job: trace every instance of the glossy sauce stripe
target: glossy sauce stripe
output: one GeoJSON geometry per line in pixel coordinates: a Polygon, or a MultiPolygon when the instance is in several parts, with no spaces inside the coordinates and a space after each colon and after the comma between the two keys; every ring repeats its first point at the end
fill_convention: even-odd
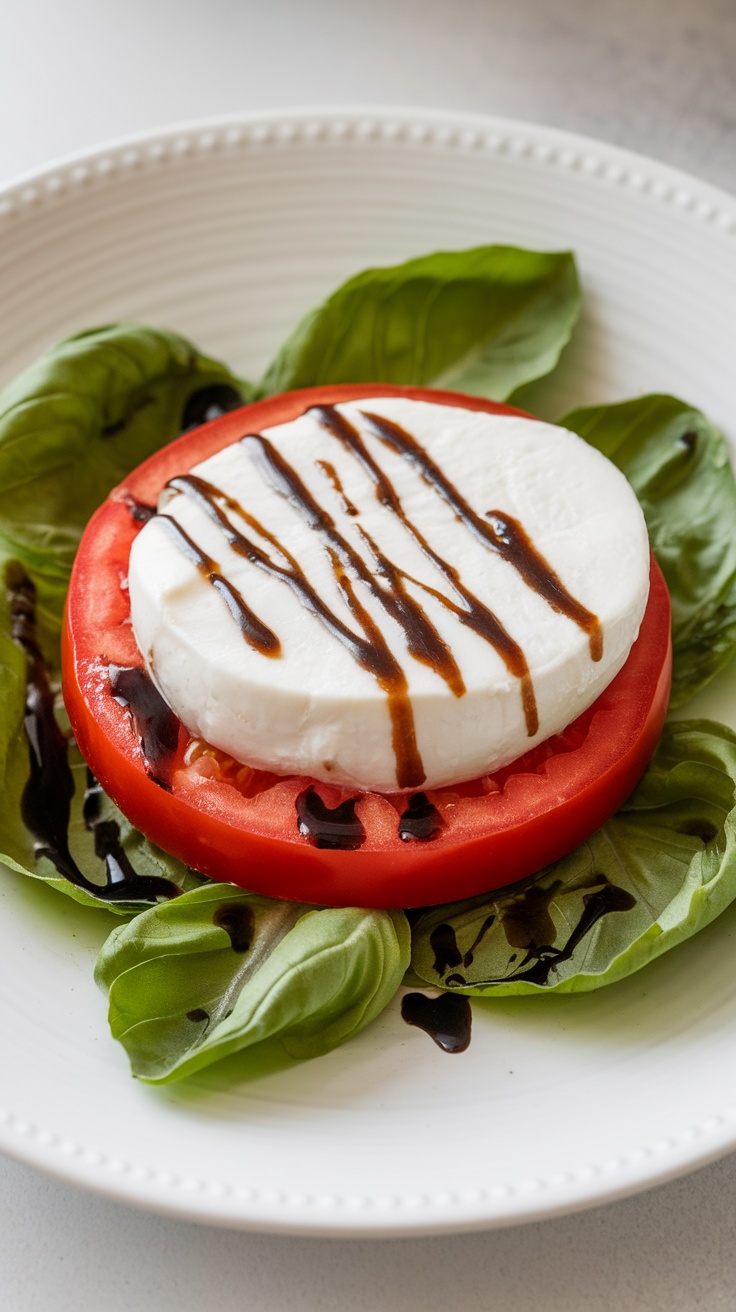
{"type": "MultiPolygon", "coordinates": [[[[354,583],[357,579],[403,631],[410,656],[434,670],[457,698],[465,693],[464,681],[452,652],[406,584],[419,586],[492,647],[519,683],[528,737],[536,735],[539,723],[533,686],[524,652],[497,617],[463,582],[457,569],[432,548],[420,529],[407,515],[395,487],[368,449],[358,429],[330,404],[313,410],[322,427],[355,459],[373,483],[377,500],[397,518],[457,596],[459,602],[415,579],[383,552],[363,527],[358,529],[373,561],[373,569],[341,533],[329,512],[317,501],[295,469],[268,438],[258,433],[244,435],[240,442],[269,486],[287,501],[326,546],[337,588],[356,622],[358,633],[343,622],[308,580],[300,564],[271,532],[222,489],[194,474],[174,478],[166,487],[194,499],[237,554],[291,587],[306,608],[349,650],[354,659],[371,673],[387,696],[399,789],[419,788],[426,776],[417,745],[415,725],[406,676],[379,627],[358,597],[354,583]],[[280,557],[280,561],[235,525],[233,516],[253,530],[280,557]]],[[[451,508],[460,522],[482,545],[512,565],[528,587],[587,634],[592,661],[602,656],[602,634],[599,619],[573,598],[517,520],[495,509],[482,519],[410,432],[367,410],[361,413],[378,439],[412,465],[435,494],[451,508]]],[[[160,515],[170,533],[206,579],[221,592],[250,644],[267,655],[280,654],[279,640],[252,611],[215,565],[169,515],[160,515]],[[253,633],[268,635],[268,642],[253,641],[253,633]]],[[[346,496],[333,464],[319,459],[318,466],[340,498],[343,514],[354,519],[359,513],[346,496]]]]}

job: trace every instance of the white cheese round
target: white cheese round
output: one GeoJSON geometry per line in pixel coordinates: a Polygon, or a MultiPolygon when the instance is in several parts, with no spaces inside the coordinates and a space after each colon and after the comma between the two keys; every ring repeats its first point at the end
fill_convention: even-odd
{"type": "Polygon", "coordinates": [[[449,785],[488,774],[567,726],[597,698],[625,662],[645,610],[649,584],[649,548],[643,516],[629,484],[612,464],[575,434],[535,420],[389,396],[308,411],[296,420],[232,444],[162,491],[157,514],[139,532],[130,555],[129,586],[134,633],[152,679],[192,735],[255,767],[381,792],[449,785]]]}

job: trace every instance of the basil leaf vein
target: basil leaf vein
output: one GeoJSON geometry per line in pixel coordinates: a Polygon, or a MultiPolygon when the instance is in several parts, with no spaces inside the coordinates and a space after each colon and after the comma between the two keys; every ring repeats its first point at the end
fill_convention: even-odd
{"type": "Polygon", "coordinates": [[[290,1055],[301,1059],[326,1053],[359,1031],[383,1010],[397,990],[409,960],[409,927],[403,912],[336,908],[317,909],[249,894],[232,885],[210,884],[145,912],[114,931],[100,953],[95,977],[109,996],[111,1031],[126,1049],[134,1075],[155,1083],[181,1078],[225,1056],[278,1036],[290,1055]]]}

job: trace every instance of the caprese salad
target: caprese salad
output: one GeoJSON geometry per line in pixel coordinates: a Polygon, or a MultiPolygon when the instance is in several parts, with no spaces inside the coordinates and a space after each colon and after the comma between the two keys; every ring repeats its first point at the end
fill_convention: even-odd
{"type": "Polygon", "coordinates": [[[665,720],[670,692],[680,701],[725,664],[736,646],[736,488],[723,439],[697,410],[666,396],[575,412],[554,426],[508,404],[508,395],[553,367],[576,318],[580,298],[572,257],[493,247],[431,256],[358,275],[297,327],[256,389],[172,335],[123,325],[70,338],[0,397],[0,546],[5,569],[3,762],[8,792],[0,845],[6,864],[126,918],[102,950],[96,974],[110,997],[110,1024],[142,1079],[172,1079],[277,1034],[294,1056],[317,1055],[364,1027],[405,981],[441,995],[406,994],[403,1014],[452,1052],[468,1044],[470,995],[590,989],[620,978],[710,921],[736,894],[732,830],[736,737],[722,725],[665,720]],[[56,693],[61,663],[65,706],[76,742],[70,742],[56,693]],[[409,334],[422,321],[421,347],[409,334]]]}

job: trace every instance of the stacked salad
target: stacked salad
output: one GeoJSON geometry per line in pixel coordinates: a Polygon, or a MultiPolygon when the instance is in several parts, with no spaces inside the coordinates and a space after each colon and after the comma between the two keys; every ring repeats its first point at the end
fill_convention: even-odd
{"type": "MultiPolygon", "coordinates": [[[[60,632],[69,575],[85,524],[113,487],[180,432],[245,402],[320,384],[375,383],[438,387],[523,405],[523,387],[553,370],[579,315],[580,294],[573,256],[488,247],[460,253],[440,253],[355,276],[299,324],[257,385],[247,384],[173,334],[125,324],[84,332],[50,351],[0,394],[0,559],[6,580],[0,626],[0,766],[4,781],[0,855],[10,869],[42,880],[86,905],[116,910],[122,918],[98,957],[97,980],[109,994],[111,1031],[125,1046],[135,1075],[154,1082],[178,1078],[230,1053],[278,1036],[294,1057],[312,1057],[337,1046],[379,1014],[402,983],[461,996],[586,991],[622,978],[713,920],[736,895],[733,818],[736,777],[736,734],[706,721],[668,720],[649,768],[627,803],[587,842],[524,882],[455,903],[404,911],[315,906],[278,900],[206,879],[144,838],[101,790],[71,740],[62,702],[57,699],[56,759],[68,757],[71,785],[62,787],[61,825],[75,879],[67,879],[31,819],[30,794],[55,785],[43,776],[51,757],[36,733],[39,689],[50,698],[58,685],[60,632]],[[115,835],[115,859],[137,879],[110,879],[111,833],[115,835]],[[617,896],[603,905],[600,891],[612,888],[617,896]]],[[[672,603],[674,665],[671,706],[678,707],[728,662],[736,646],[736,487],[724,439],[698,410],[674,397],[657,395],[573,412],[558,421],[605,454],[628,478],[640,502],[672,603]]]]}

